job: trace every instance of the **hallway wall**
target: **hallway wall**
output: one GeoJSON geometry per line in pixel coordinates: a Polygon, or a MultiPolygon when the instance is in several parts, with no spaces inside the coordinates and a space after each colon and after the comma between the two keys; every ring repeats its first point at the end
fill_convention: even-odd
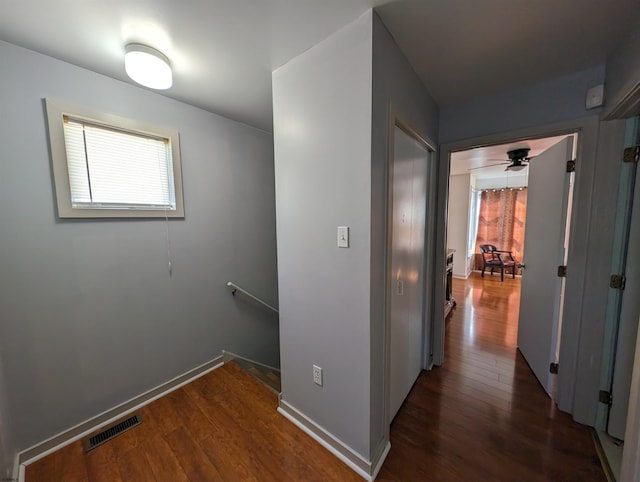
{"type": "Polygon", "coordinates": [[[370,458],[369,430],[370,424],[369,285],[370,281],[371,115],[372,11],[368,13],[273,72],[274,128],[279,287],[280,291],[280,330],[282,373],[282,401],[321,427],[365,460],[370,458]],[[349,248],[337,248],[337,226],[349,226],[349,248]],[[324,386],[314,385],[312,376],[314,363],[323,369],[324,386]]]}

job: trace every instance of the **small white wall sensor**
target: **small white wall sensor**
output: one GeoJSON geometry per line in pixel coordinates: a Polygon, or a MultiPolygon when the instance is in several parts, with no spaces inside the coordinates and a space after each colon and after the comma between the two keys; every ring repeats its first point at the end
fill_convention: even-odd
{"type": "Polygon", "coordinates": [[[591,88],[587,91],[586,100],[586,109],[592,109],[603,105],[604,93],[604,84],[600,84],[596,86],[591,88]]]}

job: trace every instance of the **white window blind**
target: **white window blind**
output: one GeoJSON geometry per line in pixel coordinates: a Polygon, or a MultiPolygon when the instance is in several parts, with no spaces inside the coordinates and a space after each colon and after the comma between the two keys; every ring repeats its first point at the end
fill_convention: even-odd
{"type": "Polygon", "coordinates": [[[173,174],[172,151],[169,139],[156,137],[112,128],[70,117],[64,115],[64,140],[66,150],[72,208],[117,209],[176,210],[176,203],[173,174]]]}
{"type": "Polygon", "coordinates": [[[56,215],[61,218],[184,218],[184,207],[179,134],[177,130],[133,119],[126,118],[47,98],[45,100],[57,210],[56,215]]]}

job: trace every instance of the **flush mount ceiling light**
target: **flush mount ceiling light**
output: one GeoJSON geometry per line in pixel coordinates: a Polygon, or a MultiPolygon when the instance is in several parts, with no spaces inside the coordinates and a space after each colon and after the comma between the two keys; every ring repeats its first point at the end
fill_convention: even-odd
{"type": "Polygon", "coordinates": [[[128,44],[125,48],[125,69],[128,76],[137,83],[149,88],[161,90],[167,89],[172,86],[172,73],[168,58],[160,52],[150,47],[140,44],[128,44]]]}

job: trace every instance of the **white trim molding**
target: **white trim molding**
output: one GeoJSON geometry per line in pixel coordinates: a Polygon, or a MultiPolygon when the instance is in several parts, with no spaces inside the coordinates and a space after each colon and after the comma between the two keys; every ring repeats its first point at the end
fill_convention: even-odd
{"type": "Polygon", "coordinates": [[[621,473],[620,481],[635,481],[640,480],[640,330],[637,337],[630,392],[629,404],[625,434],[625,441],[623,451],[621,473]]]}
{"type": "MultiPolygon", "coordinates": [[[[15,464],[16,469],[13,473],[18,474],[13,478],[19,482],[25,482],[26,476],[25,465],[16,463],[16,466],[15,464]]],[[[17,462],[17,458],[16,456],[16,460],[17,462]]]]}
{"type": "Polygon", "coordinates": [[[389,441],[383,450],[376,460],[370,461],[367,460],[333,435],[285,401],[281,399],[277,411],[315,440],[367,481],[374,481],[391,447],[389,441]]]}

